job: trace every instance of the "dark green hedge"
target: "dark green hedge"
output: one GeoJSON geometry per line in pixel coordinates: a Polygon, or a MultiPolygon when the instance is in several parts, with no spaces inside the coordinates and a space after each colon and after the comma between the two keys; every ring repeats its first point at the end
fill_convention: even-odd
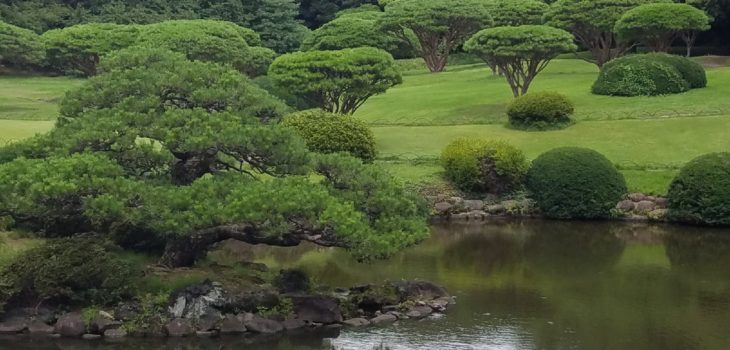
{"type": "Polygon", "coordinates": [[[526,177],[526,186],[532,197],[546,217],[558,219],[593,219],[606,218],[610,216],[611,210],[627,191],[625,180],[610,161],[598,152],[582,148],[567,147],[554,149],[539,156],[533,163],[526,177]]]}
{"type": "Polygon", "coordinates": [[[690,89],[690,85],[675,66],[664,59],[658,59],[653,55],[633,55],[620,58],[607,63],[602,69],[597,80],[592,87],[593,94],[617,96],[648,96],[672,94],[686,91],[690,89]]]}
{"type": "Polygon", "coordinates": [[[686,164],[671,184],[668,195],[669,201],[669,219],[675,221],[695,224],[716,225],[730,225],[730,153],[714,153],[699,157],[686,164]]]}
{"type": "Polygon", "coordinates": [[[509,125],[517,129],[534,130],[539,130],[558,129],[569,125],[571,121],[570,116],[574,111],[574,107],[570,100],[564,95],[554,92],[538,92],[536,93],[529,93],[523,96],[516,98],[508,107],[507,113],[509,118],[509,125]]]}

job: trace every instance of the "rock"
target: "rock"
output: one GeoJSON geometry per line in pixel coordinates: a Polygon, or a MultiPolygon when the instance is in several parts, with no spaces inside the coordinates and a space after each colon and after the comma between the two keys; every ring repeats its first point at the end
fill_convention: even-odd
{"type": "Polygon", "coordinates": [[[639,213],[640,214],[645,214],[655,209],[656,207],[655,203],[651,201],[645,200],[636,203],[636,206],[635,211],[639,213]]]}
{"type": "Polygon", "coordinates": [[[122,328],[118,328],[116,329],[109,329],[104,332],[104,337],[114,339],[123,338],[127,336],[127,332],[122,328]]]}
{"type": "Polygon", "coordinates": [[[352,318],[354,319],[350,319],[343,321],[344,326],[355,327],[362,327],[370,325],[370,321],[366,319],[362,318],[352,318]]]}
{"type": "Polygon", "coordinates": [[[54,331],[54,327],[45,323],[46,322],[38,321],[31,321],[33,322],[29,323],[27,328],[30,334],[52,334],[54,331]]]}
{"type": "Polygon", "coordinates": [[[216,332],[214,331],[196,331],[195,334],[196,337],[204,338],[208,338],[212,337],[216,335],[216,332]]]}
{"type": "Polygon", "coordinates": [[[293,304],[293,308],[298,318],[305,321],[328,324],[342,322],[342,315],[337,300],[324,296],[292,296],[291,299],[293,304]]]}
{"type": "Polygon", "coordinates": [[[83,340],[97,340],[102,338],[102,335],[96,334],[83,334],[82,337],[83,340]]]}
{"type": "Polygon", "coordinates": [[[521,211],[521,205],[519,201],[515,200],[506,200],[501,203],[501,204],[505,209],[506,213],[513,215],[519,214],[521,211]]]}
{"type": "Polygon", "coordinates": [[[617,209],[623,212],[630,212],[634,210],[635,208],[635,202],[627,199],[628,200],[623,200],[619,202],[616,206],[616,210],[617,209]]]}
{"type": "Polygon", "coordinates": [[[217,329],[218,325],[221,321],[223,319],[219,312],[216,311],[214,314],[204,315],[196,321],[196,327],[197,331],[203,331],[203,332],[217,329]]]}
{"type": "Polygon", "coordinates": [[[27,327],[27,320],[22,318],[12,318],[14,319],[9,319],[0,323],[0,334],[14,334],[23,332],[27,327]]]}
{"type": "Polygon", "coordinates": [[[639,202],[645,200],[646,198],[646,196],[642,193],[632,193],[628,195],[627,194],[627,198],[635,202],[639,202]]]}
{"type": "Polygon", "coordinates": [[[447,202],[439,202],[434,205],[434,208],[438,214],[444,215],[448,213],[453,206],[453,205],[447,202]]]}
{"type": "Polygon", "coordinates": [[[470,211],[482,211],[484,208],[484,201],[480,200],[466,200],[462,203],[466,209],[470,211]]]}
{"type": "Polygon", "coordinates": [[[32,321],[40,321],[47,324],[52,324],[56,319],[55,310],[43,307],[36,308],[34,307],[28,307],[26,308],[17,308],[9,310],[3,314],[0,319],[0,323],[13,320],[21,319],[25,319],[28,323],[32,321]]]}
{"type": "Polygon", "coordinates": [[[431,282],[423,281],[405,281],[403,282],[399,282],[394,284],[399,294],[408,300],[431,300],[441,298],[449,298],[450,296],[448,292],[442,287],[431,282]]]}
{"type": "Polygon", "coordinates": [[[168,310],[174,318],[196,319],[200,318],[204,315],[215,315],[222,316],[218,310],[227,304],[225,292],[219,284],[207,280],[202,283],[196,285],[190,286],[172,293],[171,298],[174,301],[168,310]]]}
{"type": "Polygon", "coordinates": [[[441,312],[445,311],[448,306],[449,305],[454,303],[453,299],[450,297],[441,297],[443,298],[438,298],[427,302],[426,305],[431,308],[435,311],[441,312]]]}
{"type": "Polygon", "coordinates": [[[416,306],[412,308],[405,315],[411,318],[421,318],[425,317],[429,315],[433,312],[432,308],[428,306],[416,306]]]}
{"type": "Polygon", "coordinates": [[[165,330],[168,336],[173,337],[182,337],[189,336],[195,334],[195,329],[191,323],[189,319],[176,318],[169,322],[165,326],[165,330]]]}
{"type": "Polygon", "coordinates": [[[59,318],[55,325],[55,332],[65,337],[79,337],[85,333],[86,327],[80,313],[75,312],[65,314],[59,318]]]}
{"type": "Polygon", "coordinates": [[[371,319],[370,322],[371,324],[376,325],[390,323],[397,321],[397,317],[393,315],[389,314],[384,314],[371,319]]]}
{"type": "Polygon", "coordinates": [[[304,328],[306,325],[305,321],[304,321],[300,319],[289,319],[282,322],[282,327],[283,325],[284,329],[289,331],[304,328]]]}
{"type": "Polygon", "coordinates": [[[666,209],[657,209],[653,210],[647,214],[648,219],[652,221],[666,221],[667,219],[668,211],[670,210],[666,209]]]}
{"type": "Polygon", "coordinates": [[[479,210],[475,211],[471,211],[467,213],[469,220],[477,221],[484,220],[488,215],[486,212],[479,210]]]}
{"type": "Polygon", "coordinates": [[[496,215],[500,215],[505,213],[506,209],[503,205],[499,204],[494,204],[496,205],[491,205],[487,206],[486,210],[489,214],[496,215]]]}
{"type": "Polygon", "coordinates": [[[107,312],[102,310],[99,311],[99,316],[105,318],[109,320],[115,320],[114,316],[107,312]]]}
{"type": "Polygon", "coordinates": [[[451,214],[449,217],[450,220],[459,221],[465,221],[469,220],[469,213],[458,213],[454,214],[451,214]]]}
{"type": "Polygon", "coordinates": [[[669,202],[670,201],[666,198],[663,197],[659,197],[655,199],[656,208],[659,209],[664,209],[668,208],[669,202]]]}
{"type": "Polygon", "coordinates": [[[242,319],[238,317],[232,315],[228,315],[220,322],[219,330],[221,334],[238,334],[245,333],[247,329],[245,327],[242,319]]]}
{"type": "Polygon", "coordinates": [[[247,329],[251,331],[256,333],[267,334],[272,334],[277,333],[283,331],[283,326],[278,322],[273,320],[261,318],[256,316],[251,319],[246,321],[244,324],[247,329]]]}
{"type": "Polygon", "coordinates": [[[455,206],[462,206],[464,202],[464,199],[460,197],[456,196],[455,196],[448,198],[448,202],[454,205],[455,206]]]}
{"type": "Polygon", "coordinates": [[[96,334],[103,334],[107,329],[117,328],[121,327],[122,323],[118,321],[111,320],[102,316],[98,316],[92,320],[89,326],[89,333],[96,334]]]}
{"type": "Polygon", "coordinates": [[[530,215],[534,214],[538,211],[536,206],[536,202],[533,200],[528,198],[521,201],[520,205],[522,209],[522,214],[525,215],[530,215]]]}

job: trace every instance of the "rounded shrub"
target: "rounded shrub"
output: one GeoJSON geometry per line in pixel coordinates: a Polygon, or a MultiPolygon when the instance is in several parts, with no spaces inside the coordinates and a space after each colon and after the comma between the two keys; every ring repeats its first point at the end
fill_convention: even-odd
{"type": "Polygon", "coordinates": [[[684,166],[671,184],[668,192],[669,206],[669,219],[675,221],[695,224],[712,225],[730,225],[730,153],[713,153],[696,158],[684,166]]]}
{"type": "Polygon", "coordinates": [[[335,114],[318,109],[312,109],[291,114],[282,121],[283,125],[294,129],[299,136],[303,138],[308,148],[313,152],[326,153],[335,153],[344,152],[361,159],[365,162],[372,162],[376,155],[374,135],[367,125],[362,121],[351,116],[335,114]]]}
{"type": "Polygon", "coordinates": [[[705,69],[698,63],[683,56],[674,55],[663,53],[652,53],[644,55],[648,58],[664,62],[673,66],[680,73],[682,77],[689,85],[689,89],[704,88],[707,84],[707,77],[705,69]]]}
{"type": "Polygon", "coordinates": [[[508,107],[507,112],[511,126],[518,129],[530,129],[539,130],[556,129],[564,127],[572,122],[570,117],[574,111],[574,107],[570,100],[564,95],[554,92],[538,92],[536,93],[529,93],[523,96],[516,98],[508,107]]]}
{"type": "Polygon", "coordinates": [[[455,140],[444,149],[441,155],[441,163],[444,168],[446,177],[456,186],[463,191],[479,193],[503,194],[513,191],[520,186],[529,166],[523,153],[518,149],[502,141],[491,141],[479,139],[470,139],[464,138],[455,140]]]}
{"type": "Polygon", "coordinates": [[[669,63],[669,59],[659,59],[654,55],[633,55],[620,58],[607,63],[602,69],[597,80],[592,87],[593,94],[616,96],[650,96],[680,93],[690,89],[690,84],[673,64],[669,63]]]}
{"type": "Polygon", "coordinates": [[[5,287],[0,290],[0,304],[15,303],[26,305],[34,305],[41,301],[55,304],[84,306],[93,305],[107,305],[133,295],[135,282],[135,273],[131,265],[113,255],[104,244],[98,242],[98,238],[66,238],[50,240],[42,245],[23,252],[11,263],[0,270],[0,283],[5,287]]]}
{"type": "Polygon", "coordinates": [[[554,149],[541,155],[534,161],[526,177],[526,186],[537,205],[547,218],[564,219],[591,219],[606,218],[610,216],[611,210],[627,191],[625,180],[623,176],[606,157],[593,150],[581,148],[568,147],[554,149]]]}

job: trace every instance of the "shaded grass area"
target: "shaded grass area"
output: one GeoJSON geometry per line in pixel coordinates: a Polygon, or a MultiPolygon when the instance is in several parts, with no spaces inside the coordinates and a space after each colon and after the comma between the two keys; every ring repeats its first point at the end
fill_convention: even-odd
{"type": "Polygon", "coordinates": [[[14,120],[4,120],[0,119],[0,146],[1,146],[10,142],[24,139],[32,136],[36,134],[46,132],[52,128],[55,122],[51,121],[36,121],[14,120]]]}
{"type": "Polygon", "coordinates": [[[37,246],[43,243],[41,239],[34,238],[29,235],[25,235],[17,232],[0,232],[0,268],[4,267],[11,262],[16,256],[29,249],[37,246]]]}
{"type": "MultiPolygon", "coordinates": [[[[386,93],[372,98],[355,114],[372,125],[446,125],[469,124],[506,124],[505,106],[513,99],[505,78],[493,76],[484,64],[474,64],[449,67],[445,73],[433,74],[420,70],[416,71],[416,63],[402,64],[407,72],[403,84],[391,89],[386,93]]],[[[553,61],[547,69],[536,78],[530,91],[555,91],[565,94],[575,103],[576,109],[575,119],[580,121],[595,120],[652,119],[682,116],[698,116],[730,114],[730,104],[727,99],[730,94],[730,68],[708,68],[708,87],[674,95],[655,97],[621,97],[599,96],[591,94],[590,89],[598,74],[598,70],[595,65],[578,59],[559,59],[553,61]]]]}
{"type": "Polygon", "coordinates": [[[5,76],[0,79],[0,119],[29,120],[55,120],[58,113],[58,103],[66,91],[80,85],[84,80],[73,78],[63,77],[17,76],[9,77],[5,76]]]}

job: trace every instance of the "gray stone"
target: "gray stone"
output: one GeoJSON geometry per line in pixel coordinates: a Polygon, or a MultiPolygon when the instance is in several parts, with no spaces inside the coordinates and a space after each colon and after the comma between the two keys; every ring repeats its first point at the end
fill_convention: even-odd
{"type": "Polygon", "coordinates": [[[216,332],[214,331],[196,331],[195,333],[196,337],[204,338],[208,338],[212,337],[216,335],[216,332]]]}
{"type": "Polygon", "coordinates": [[[460,197],[456,196],[455,196],[448,198],[448,202],[456,206],[462,206],[464,202],[464,199],[460,197]]]}
{"type": "Polygon", "coordinates": [[[480,210],[475,210],[477,211],[471,211],[467,213],[469,220],[474,221],[478,221],[483,220],[489,215],[485,212],[480,210]]]}
{"type": "Polygon", "coordinates": [[[397,321],[397,317],[393,315],[389,314],[384,314],[376,317],[370,320],[370,324],[376,325],[390,323],[397,321]]]}
{"type": "Polygon", "coordinates": [[[300,329],[305,327],[306,325],[305,321],[304,321],[300,319],[288,319],[284,321],[283,320],[282,325],[286,331],[287,329],[288,331],[300,329]]]}
{"type": "Polygon", "coordinates": [[[654,210],[656,206],[654,202],[646,200],[644,200],[637,203],[636,204],[635,212],[639,214],[646,214],[654,210]]]}
{"type": "Polygon", "coordinates": [[[667,198],[662,197],[658,197],[655,201],[656,207],[658,209],[664,209],[668,208],[668,206],[669,202],[667,198]]]}
{"type": "Polygon", "coordinates": [[[645,200],[646,198],[646,196],[642,193],[632,193],[628,195],[627,194],[627,198],[635,202],[639,202],[645,200]]]}
{"type": "Polygon", "coordinates": [[[82,337],[82,339],[87,340],[97,340],[102,338],[102,335],[96,334],[83,334],[82,337]]]}
{"type": "Polygon", "coordinates": [[[465,221],[469,220],[469,213],[457,213],[449,216],[450,221],[451,220],[458,221],[465,221]]]}
{"type": "Polygon", "coordinates": [[[50,334],[54,332],[54,327],[45,323],[45,322],[38,321],[34,321],[30,323],[29,323],[27,328],[28,328],[29,333],[34,334],[50,334]]]}
{"type": "Polygon", "coordinates": [[[623,212],[630,212],[634,210],[635,208],[635,202],[627,199],[628,200],[623,200],[619,202],[616,206],[616,210],[617,209],[623,212]]]}
{"type": "Polygon", "coordinates": [[[441,312],[445,311],[448,306],[449,305],[454,303],[454,301],[452,297],[442,297],[427,302],[426,305],[430,307],[435,311],[441,312]]]}
{"type": "Polygon", "coordinates": [[[222,317],[219,312],[216,311],[214,314],[208,314],[203,316],[197,320],[196,325],[196,329],[203,332],[213,330],[217,328],[222,319],[222,317]]]}
{"type": "Polygon", "coordinates": [[[227,315],[221,322],[219,326],[219,330],[221,334],[238,334],[245,333],[247,329],[245,327],[242,319],[238,317],[231,315],[227,315]]]}
{"type": "Polygon", "coordinates": [[[447,202],[439,202],[434,205],[434,208],[438,214],[446,214],[450,211],[453,206],[453,205],[447,202]]]}
{"type": "Polygon", "coordinates": [[[489,214],[496,215],[500,215],[505,213],[506,209],[503,205],[499,204],[494,204],[496,205],[491,205],[487,206],[486,210],[489,214]]]}
{"type": "Polygon", "coordinates": [[[172,293],[171,298],[174,302],[169,308],[170,313],[174,318],[198,319],[206,315],[216,315],[220,318],[222,316],[218,310],[228,303],[224,290],[220,285],[210,281],[206,281],[199,284],[187,287],[172,293]]]}
{"type": "Polygon", "coordinates": [[[480,200],[465,200],[464,203],[464,207],[469,210],[472,211],[480,211],[484,209],[484,201],[480,200]]]}
{"type": "Polygon", "coordinates": [[[352,318],[354,319],[350,319],[343,321],[344,326],[355,327],[362,327],[367,326],[371,323],[367,319],[361,318],[352,318]]]}
{"type": "Polygon", "coordinates": [[[427,301],[442,298],[449,298],[451,297],[447,291],[442,287],[431,282],[425,281],[403,281],[394,283],[394,284],[399,294],[410,300],[422,300],[427,301]]]}
{"type": "Polygon", "coordinates": [[[189,319],[176,318],[169,322],[165,326],[165,330],[168,336],[173,337],[182,337],[189,336],[195,334],[195,329],[189,319]]]}
{"type": "Polygon", "coordinates": [[[55,325],[55,332],[65,337],[79,337],[85,333],[86,327],[80,313],[75,312],[65,314],[59,318],[55,325]]]}
{"type": "Polygon", "coordinates": [[[27,325],[27,320],[22,318],[14,318],[3,321],[0,325],[0,334],[13,334],[22,332],[26,329],[27,325]]]}
{"type": "Polygon", "coordinates": [[[118,338],[123,338],[127,336],[127,332],[122,328],[119,328],[115,329],[109,329],[104,332],[104,337],[107,338],[111,338],[113,339],[118,338]]]}
{"type": "Polygon", "coordinates": [[[651,221],[666,221],[667,219],[668,211],[670,210],[666,209],[655,209],[647,214],[648,219],[651,221]]]}
{"type": "Polygon", "coordinates": [[[342,315],[339,307],[339,303],[334,298],[323,296],[293,296],[289,298],[292,300],[294,312],[298,318],[305,321],[328,324],[342,322],[342,315]]]}
{"type": "Polygon", "coordinates": [[[121,327],[122,323],[118,321],[111,320],[105,317],[99,316],[92,320],[89,326],[89,333],[96,334],[103,334],[106,330],[121,327]]]}
{"type": "Polygon", "coordinates": [[[505,211],[509,214],[519,214],[521,211],[521,204],[519,201],[515,200],[506,200],[501,203],[501,204],[505,209],[505,211]]]}
{"type": "Polygon", "coordinates": [[[267,334],[271,334],[278,333],[283,331],[283,326],[278,322],[273,320],[257,317],[252,318],[254,319],[249,320],[244,323],[245,327],[249,330],[256,333],[267,334]]]}
{"type": "Polygon", "coordinates": [[[411,318],[421,318],[425,317],[429,315],[433,312],[432,308],[428,306],[416,306],[412,308],[405,315],[411,318]]]}

